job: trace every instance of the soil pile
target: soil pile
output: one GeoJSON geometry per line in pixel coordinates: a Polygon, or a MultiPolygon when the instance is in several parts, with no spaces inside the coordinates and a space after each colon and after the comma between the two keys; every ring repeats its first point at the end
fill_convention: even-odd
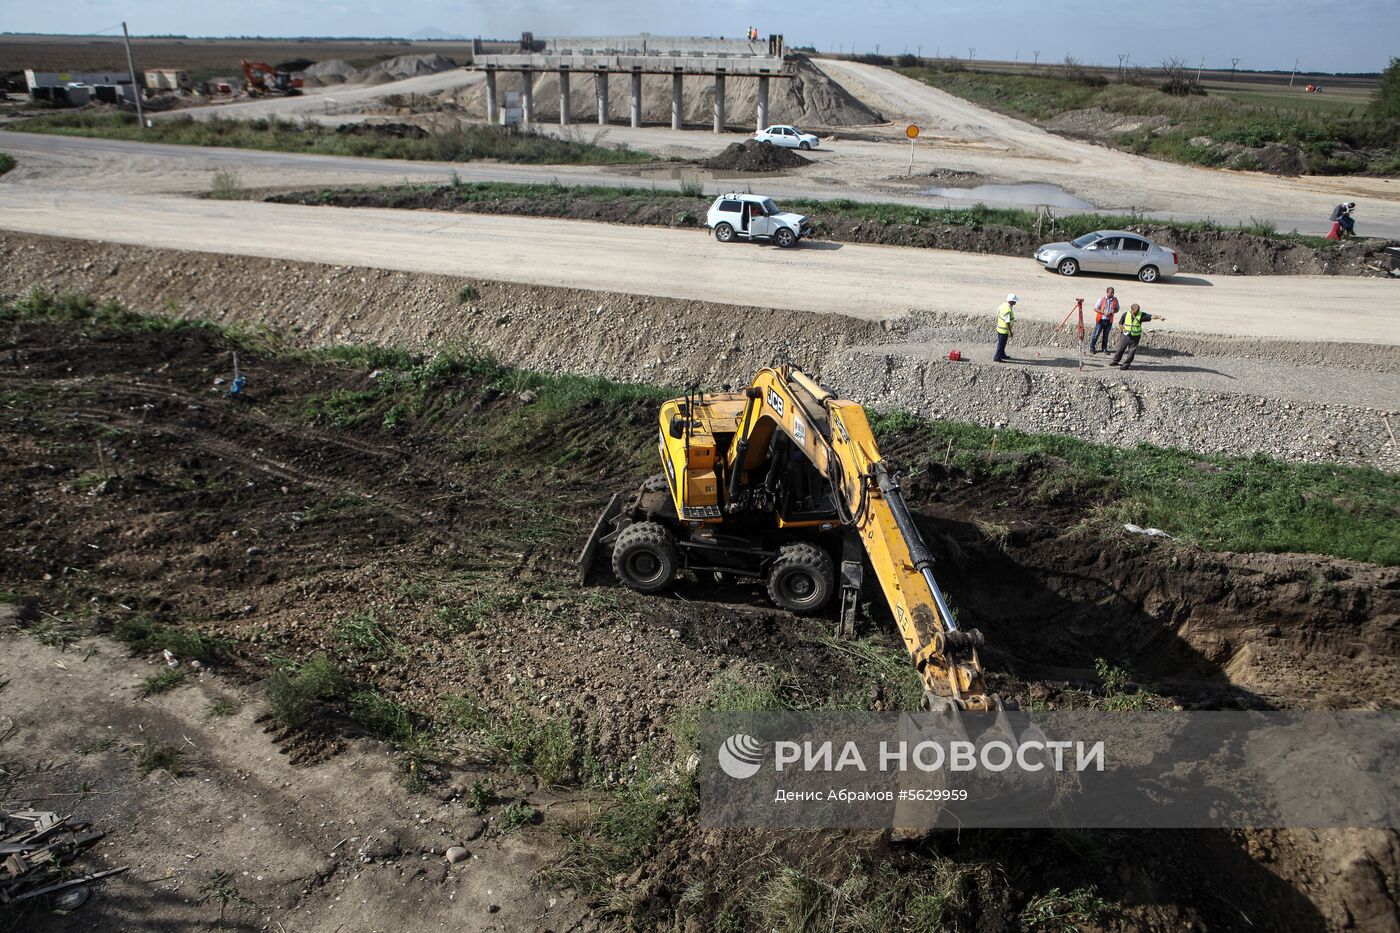
{"type": "MultiPolygon", "coordinates": [[[[805,128],[859,126],[885,122],[883,116],[804,59],[793,62],[793,77],[769,80],[769,123],[794,124],[805,128]]],[[[731,76],[726,79],[726,125],[753,129],[757,98],[757,78],[731,76]]],[[[688,124],[708,125],[713,121],[714,83],[713,77],[686,77],[683,83],[683,121],[688,124]]],[[[664,75],[644,75],[642,81],[642,121],[669,125],[671,118],[671,79],[664,75]]],[[[557,73],[541,73],[534,81],[533,111],[541,121],[557,121],[561,99],[557,73]]],[[[570,114],[577,123],[597,120],[596,84],[592,79],[576,78],[571,83],[570,114]]],[[[623,76],[614,76],[608,85],[609,108],[613,119],[626,120],[630,105],[630,82],[623,76]]],[[[478,85],[445,93],[472,116],[485,117],[485,86],[478,85]]],[[[498,80],[499,93],[522,90],[521,78],[517,75],[502,75],[498,80]]]]}
{"type": "Polygon", "coordinates": [[[811,160],[788,148],[776,146],[769,142],[750,139],[740,143],[733,143],[718,155],[697,164],[713,170],[760,173],[775,172],[790,168],[797,168],[810,164],[811,160]]]}
{"type": "Polygon", "coordinates": [[[427,138],[430,134],[426,129],[415,125],[400,123],[381,123],[377,124],[361,123],[341,124],[336,129],[337,134],[346,135],[381,137],[403,139],[418,139],[427,138]]]}

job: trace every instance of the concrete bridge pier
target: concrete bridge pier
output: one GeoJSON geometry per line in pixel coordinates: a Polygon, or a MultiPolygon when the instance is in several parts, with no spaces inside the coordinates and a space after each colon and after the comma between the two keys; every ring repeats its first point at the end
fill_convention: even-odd
{"type": "Polygon", "coordinates": [[[761,74],[758,78],[757,93],[757,130],[762,132],[768,125],[769,77],[761,74]]]}
{"type": "Polygon", "coordinates": [[[725,76],[722,72],[715,76],[715,83],[713,107],[713,132],[718,134],[724,132],[725,114],[725,76]]]}
{"type": "Polygon", "coordinates": [[[527,125],[531,124],[533,120],[533,87],[534,73],[531,69],[522,70],[522,122],[527,125]]]}
{"type": "Polygon", "coordinates": [[[634,128],[641,127],[642,93],[642,74],[638,71],[633,71],[630,76],[631,80],[630,107],[630,125],[634,128]]]}
{"type": "Polygon", "coordinates": [[[570,73],[568,69],[562,67],[559,72],[560,111],[559,120],[560,126],[566,127],[570,125],[570,73]]]}
{"type": "Polygon", "coordinates": [[[488,69],[485,74],[486,92],[486,116],[489,123],[494,124],[498,123],[498,107],[496,73],[494,69],[488,69]]]}
{"type": "Polygon", "coordinates": [[[683,124],[683,104],[682,85],[683,77],[681,72],[675,72],[672,76],[671,115],[671,129],[680,130],[683,124]]]}
{"type": "Polygon", "coordinates": [[[609,121],[608,78],[608,73],[604,71],[595,72],[595,87],[597,103],[597,121],[599,125],[607,125],[609,121]]]}

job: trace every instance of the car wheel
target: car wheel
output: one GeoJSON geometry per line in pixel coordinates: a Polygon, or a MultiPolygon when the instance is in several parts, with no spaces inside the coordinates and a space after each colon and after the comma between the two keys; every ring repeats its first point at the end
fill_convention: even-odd
{"type": "Polygon", "coordinates": [[[734,228],[729,223],[720,223],[714,229],[715,238],[720,242],[725,243],[732,242],[735,238],[734,228]]]}
{"type": "Polygon", "coordinates": [[[1159,271],[1157,267],[1152,265],[1145,265],[1138,272],[1138,276],[1139,280],[1145,283],[1150,283],[1156,281],[1159,276],[1159,271]]]}
{"type": "Polygon", "coordinates": [[[810,144],[805,141],[801,141],[799,145],[799,149],[806,151],[810,150],[810,144]]]}
{"type": "Polygon", "coordinates": [[[773,239],[775,243],[781,248],[790,248],[796,243],[797,239],[794,233],[788,228],[784,227],[775,232],[773,239]]]}
{"type": "Polygon", "coordinates": [[[1059,263],[1057,269],[1060,274],[1066,276],[1073,276],[1077,274],[1080,268],[1077,260],[1070,258],[1066,258],[1059,263]]]}

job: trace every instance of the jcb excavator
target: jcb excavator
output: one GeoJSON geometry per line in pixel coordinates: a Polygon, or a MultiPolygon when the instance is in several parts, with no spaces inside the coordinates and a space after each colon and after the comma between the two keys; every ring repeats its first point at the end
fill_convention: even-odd
{"type": "Polygon", "coordinates": [[[897,479],[881,458],[863,407],[839,398],[802,372],[787,365],[762,369],[744,391],[705,395],[697,390],[663,404],[660,411],[660,455],[665,472],[645,482],[629,501],[616,494],[600,518],[579,559],[585,577],[601,548],[611,549],[611,569],[624,584],[645,594],[665,590],[681,570],[765,581],[772,601],[797,613],[816,613],[840,590],[840,632],[852,633],[863,574],[862,550],[869,560],[925,688],[924,707],[936,711],[1000,711],[1001,700],[985,691],[978,654],[983,635],[959,627],[934,576],[932,558],[903,499],[897,479]]]}
{"type": "Polygon", "coordinates": [[[241,60],[241,64],[246,80],[245,89],[249,96],[264,96],[271,95],[298,96],[302,94],[300,79],[294,79],[289,72],[276,70],[271,64],[241,60]]]}

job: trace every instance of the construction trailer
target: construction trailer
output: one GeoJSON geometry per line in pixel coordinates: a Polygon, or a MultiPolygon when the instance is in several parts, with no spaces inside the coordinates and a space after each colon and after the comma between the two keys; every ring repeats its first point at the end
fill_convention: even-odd
{"type": "Polygon", "coordinates": [[[64,103],[70,106],[82,106],[94,99],[110,103],[125,102],[134,105],[138,91],[131,83],[129,76],[124,72],[41,72],[26,68],[24,73],[29,96],[33,101],[48,101],[64,103]]]}
{"type": "Polygon", "coordinates": [[[189,72],[175,69],[163,68],[146,70],[144,74],[146,88],[150,90],[172,90],[190,92],[194,90],[194,83],[189,72]]]}

